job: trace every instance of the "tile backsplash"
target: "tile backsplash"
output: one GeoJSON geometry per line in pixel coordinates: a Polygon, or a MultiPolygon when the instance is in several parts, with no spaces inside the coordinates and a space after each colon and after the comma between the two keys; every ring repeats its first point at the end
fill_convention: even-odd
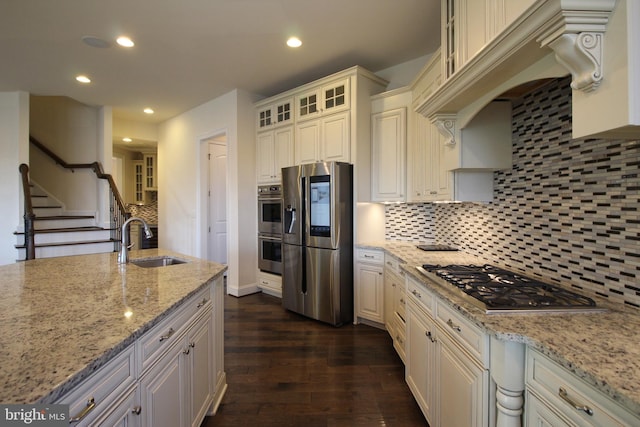
{"type": "Polygon", "coordinates": [[[569,79],[556,80],[513,102],[513,169],[494,173],[494,201],[489,203],[386,205],[386,238],[392,240],[428,241],[454,245],[498,265],[523,272],[553,282],[569,284],[587,293],[603,296],[614,302],[640,309],[640,141],[592,139],[571,139],[571,93],[569,79]]]}

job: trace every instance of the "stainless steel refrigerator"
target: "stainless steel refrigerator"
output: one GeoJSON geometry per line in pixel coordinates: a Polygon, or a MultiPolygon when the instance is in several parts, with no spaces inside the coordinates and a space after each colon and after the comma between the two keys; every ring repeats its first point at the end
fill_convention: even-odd
{"type": "Polygon", "coordinates": [[[282,283],[282,304],[285,309],[337,326],[353,321],[353,200],[352,192],[353,170],[352,164],[337,162],[322,162],[291,167],[282,168],[283,226],[282,255],[283,264],[282,283]]]}

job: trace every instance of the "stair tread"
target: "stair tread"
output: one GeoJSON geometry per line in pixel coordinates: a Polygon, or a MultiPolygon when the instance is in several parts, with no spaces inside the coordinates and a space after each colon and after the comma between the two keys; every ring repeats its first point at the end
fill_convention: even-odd
{"type": "MultiPolygon", "coordinates": [[[[111,231],[115,229],[110,228],[106,228],[94,226],[87,226],[85,227],[70,227],[43,229],[35,229],[34,232],[36,234],[57,233],[72,232],[95,231],[111,231]]],[[[23,235],[26,233],[16,231],[13,235],[23,235]]]]}
{"type": "MultiPolygon", "coordinates": [[[[35,248],[49,247],[64,246],[81,245],[88,244],[109,243],[113,243],[117,240],[111,239],[103,239],[101,240],[82,241],[68,242],[59,242],[47,243],[35,244],[35,248]]],[[[23,249],[27,246],[23,245],[15,245],[15,248],[19,249],[23,249]]]]}
{"type": "Polygon", "coordinates": [[[90,219],[95,217],[92,215],[54,215],[52,216],[38,216],[33,219],[36,220],[56,220],[77,219],[90,219]]]}

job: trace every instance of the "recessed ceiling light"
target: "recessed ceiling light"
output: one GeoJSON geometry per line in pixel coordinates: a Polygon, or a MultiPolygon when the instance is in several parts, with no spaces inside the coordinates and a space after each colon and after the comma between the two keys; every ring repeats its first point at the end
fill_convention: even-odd
{"type": "Polygon", "coordinates": [[[296,37],[290,37],[286,42],[289,47],[296,48],[301,46],[302,44],[301,40],[296,37]]]}
{"type": "Polygon", "coordinates": [[[121,139],[123,140],[121,141],[126,142],[132,142],[132,139],[128,137],[125,137],[121,139]]]}
{"type": "Polygon", "coordinates": [[[124,36],[121,36],[117,38],[116,41],[120,46],[127,47],[132,47],[135,45],[133,41],[128,37],[124,36]]]}
{"type": "Polygon", "coordinates": [[[144,111],[144,113],[149,114],[154,114],[154,110],[150,108],[146,108],[142,111],[144,111]]]}
{"type": "Polygon", "coordinates": [[[84,36],[80,39],[89,46],[97,48],[106,48],[110,47],[110,43],[107,41],[103,39],[93,36],[84,36]]]}
{"type": "Polygon", "coordinates": [[[78,75],[77,77],[76,75],[76,80],[81,83],[89,83],[92,81],[87,76],[83,75],[78,75]]]}

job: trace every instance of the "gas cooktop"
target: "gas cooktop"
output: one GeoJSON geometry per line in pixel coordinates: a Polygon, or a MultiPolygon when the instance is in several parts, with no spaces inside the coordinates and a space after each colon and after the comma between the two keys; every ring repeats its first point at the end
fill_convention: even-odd
{"type": "Polygon", "coordinates": [[[529,312],[569,312],[606,311],[597,307],[595,301],[578,293],[506,270],[489,265],[450,265],[444,266],[427,264],[417,268],[429,278],[455,286],[469,302],[484,310],[488,313],[529,312]]]}

